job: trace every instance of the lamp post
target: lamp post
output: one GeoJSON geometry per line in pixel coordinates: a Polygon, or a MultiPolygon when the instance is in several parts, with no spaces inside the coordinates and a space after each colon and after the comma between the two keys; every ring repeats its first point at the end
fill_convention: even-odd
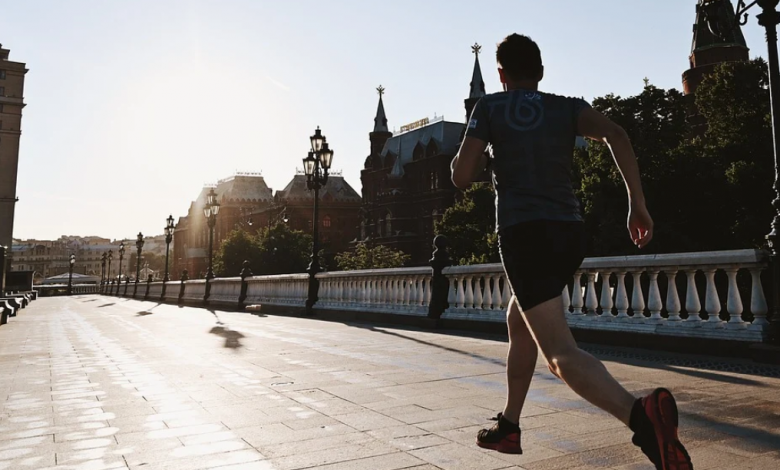
{"type": "Polygon", "coordinates": [[[775,210],[770,233],[765,236],[769,248],[772,274],[772,308],[769,332],[771,342],[780,343],[780,241],[777,236],[780,231],[780,171],[778,165],[778,156],[780,152],[780,103],[780,67],[777,46],[777,26],[780,22],[780,13],[776,10],[780,0],[755,0],[747,6],[744,0],[738,1],[734,19],[729,18],[731,3],[724,0],[711,0],[701,5],[709,28],[714,35],[723,38],[734,30],[738,25],[746,25],[748,18],[747,11],[757,4],[762,10],[757,16],[759,25],[765,27],[768,54],[770,101],[774,150],[775,180],[773,187],[775,191],[775,198],[771,203],[775,210]]]}
{"type": "Polygon", "coordinates": [[[106,272],[106,268],[107,254],[103,253],[101,257],[101,277],[100,286],[101,292],[103,291],[104,283],[106,272]]]}
{"type": "Polygon", "coordinates": [[[317,127],[315,134],[310,137],[311,145],[311,150],[303,161],[304,169],[307,179],[307,188],[314,191],[313,237],[311,261],[307,269],[309,275],[308,292],[306,303],[306,315],[312,315],[314,305],[318,299],[318,291],[319,283],[315,275],[321,271],[318,254],[319,248],[318,231],[319,201],[318,203],[319,191],[327,182],[329,170],[332,162],[333,152],[329,147],[325,137],[321,134],[321,130],[317,127]]]}
{"type": "Polygon", "coordinates": [[[67,291],[67,295],[71,295],[72,293],[72,279],[73,271],[76,260],[75,255],[71,253],[69,260],[69,278],[67,291]]]}
{"type": "Polygon", "coordinates": [[[125,247],[124,242],[120,243],[119,252],[120,257],[119,260],[118,276],[117,289],[117,297],[119,294],[119,289],[121,285],[122,266],[123,256],[125,251],[125,247]]]}
{"type": "Polygon", "coordinates": [[[137,236],[136,245],[137,250],[136,265],[136,273],[133,294],[133,298],[135,298],[137,291],[139,281],[140,273],[140,266],[142,250],[144,243],[143,235],[140,231],[137,236]]]}
{"type": "Polygon", "coordinates": [[[169,214],[169,216],[166,220],[165,234],[166,248],[165,271],[161,295],[161,300],[165,298],[167,284],[166,283],[170,281],[169,274],[169,248],[173,238],[174,229],[175,229],[173,216],[169,214]]]}
{"type": "Polygon", "coordinates": [[[110,287],[107,286],[111,285],[109,283],[110,278],[111,280],[111,264],[113,257],[113,253],[111,249],[110,251],[109,249],[107,258],[108,260],[108,269],[106,275],[106,284],[109,294],[111,293],[110,287]]]}
{"type": "Polygon", "coordinates": [[[214,278],[213,265],[213,239],[216,220],[220,208],[214,188],[211,189],[207,196],[207,202],[204,208],[204,213],[207,219],[207,223],[209,230],[209,254],[208,269],[206,275],[206,286],[205,290],[204,301],[208,300],[210,293],[210,281],[214,278]]]}

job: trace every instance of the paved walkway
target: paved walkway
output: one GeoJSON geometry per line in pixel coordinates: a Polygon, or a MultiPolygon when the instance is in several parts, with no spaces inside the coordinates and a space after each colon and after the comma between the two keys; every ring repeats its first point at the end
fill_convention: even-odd
{"type": "MultiPolygon", "coordinates": [[[[578,399],[540,363],[522,422],[525,454],[516,457],[478,449],[473,442],[476,433],[502,407],[504,342],[438,333],[285,317],[230,313],[95,296],[39,299],[0,329],[0,392],[3,402],[0,420],[0,469],[240,469],[287,470],[311,468],[368,470],[497,469],[651,470],[643,455],[629,443],[630,435],[623,425],[578,399]]],[[[637,395],[661,383],[675,391],[682,410],[683,435],[698,469],[778,470],[780,459],[780,368],[743,366],[705,358],[680,357],[601,348],[593,352],[605,359],[610,370],[637,395]]]]}

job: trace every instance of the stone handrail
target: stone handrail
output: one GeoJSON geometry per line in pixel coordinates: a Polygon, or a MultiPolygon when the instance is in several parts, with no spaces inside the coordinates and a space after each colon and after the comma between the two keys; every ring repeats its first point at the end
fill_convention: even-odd
{"type": "MultiPolygon", "coordinates": [[[[746,341],[762,341],[767,335],[767,304],[760,275],[768,266],[768,253],[758,250],[729,251],[593,258],[587,258],[562,293],[565,313],[569,324],[575,328],[746,341]]],[[[357,311],[416,316],[428,315],[433,297],[449,304],[441,318],[448,319],[503,322],[511,291],[501,264],[444,267],[440,285],[433,282],[432,269],[427,267],[329,272],[318,273],[319,291],[316,309],[357,311]]],[[[240,277],[214,279],[210,281],[208,304],[229,307],[263,304],[285,307],[304,307],[307,297],[309,280],[307,274],[246,277],[246,299],[241,303],[242,281],[240,277]]],[[[167,282],[164,301],[177,303],[183,286],[182,303],[205,305],[206,280],[167,282]]],[[[149,300],[158,300],[161,294],[162,282],[150,284],[149,300]]],[[[111,294],[111,286],[104,286],[104,292],[111,294]]]]}
{"type": "Polygon", "coordinates": [[[431,296],[431,269],[426,266],[416,268],[402,268],[319,273],[317,277],[320,282],[318,308],[357,310],[365,310],[408,315],[426,315],[431,296]]]}
{"type": "MultiPolygon", "coordinates": [[[[570,325],[578,328],[629,331],[677,336],[689,336],[748,341],[761,341],[765,338],[767,322],[767,305],[760,276],[768,263],[768,253],[758,250],[727,251],[596,258],[587,258],[563,292],[564,308],[570,325]],[[749,290],[750,304],[745,312],[739,280],[744,290],[749,290]],[[716,279],[717,273],[725,273],[725,279],[716,279]],[[727,299],[723,310],[722,296],[727,299]],[[753,321],[746,321],[745,316],[751,316],[753,321]],[[686,282],[681,282],[683,274],[686,282]]],[[[452,318],[503,321],[511,293],[501,264],[484,265],[451,267],[443,270],[450,282],[448,305],[444,318],[452,318]]]]}

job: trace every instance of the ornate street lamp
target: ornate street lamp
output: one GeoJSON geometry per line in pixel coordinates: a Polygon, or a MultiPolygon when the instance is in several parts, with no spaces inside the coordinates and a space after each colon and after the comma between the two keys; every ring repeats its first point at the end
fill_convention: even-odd
{"type": "Polygon", "coordinates": [[[144,245],[144,241],[143,236],[140,231],[137,236],[136,247],[137,247],[136,268],[136,273],[134,286],[133,297],[134,298],[136,297],[139,280],[140,274],[140,265],[142,249],[144,245]]]}
{"type": "Polygon", "coordinates": [[[304,169],[307,179],[307,188],[314,191],[313,237],[311,261],[307,269],[309,275],[308,292],[306,303],[306,315],[312,315],[314,305],[318,299],[318,292],[319,282],[315,275],[321,271],[318,254],[319,248],[318,231],[319,201],[318,203],[319,191],[327,182],[329,170],[332,162],[333,153],[318,126],[314,135],[310,136],[311,150],[303,160],[304,169]]]}
{"type": "Polygon", "coordinates": [[[118,297],[119,293],[119,289],[121,285],[122,267],[122,263],[125,250],[125,246],[123,242],[121,244],[120,242],[119,253],[120,256],[119,263],[118,279],[117,286],[117,290],[116,294],[118,297]]]}
{"type": "Polygon", "coordinates": [[[207,219],[207,223],[209,230],[209,252],[208,269],[206,275],[206,284],[205,289],[204,302],[207,302],[210,295],[211,279],[215,278],[213,270],[213,239],[216,220],[220,208],[214,188],[211,189],[207,196],[207,202],[204,208],[204,213],[207,219]]]}
{"type": "Polygon", "coordinates": [[[102,291],[104,286],[104,282],[106,273],[106,268],[107,254],[103,253],[101,257],[101,279],[100,283],[101,293],[102,291]]]}
{"type": "Polygon", "coordinates": [[[209,259],[208,270],[206,276],[207,281],[214,278],[213,267],[213,239],[214,229],[216,222],[216,218],[219,212],[220,206],[217,200],[217,195],[212,187],[207,196],[207,202],[204,208],[204,213],[206,217],[209,230],[209,259]]]}
{"type": "Polygon", "coordinates": [[[780,171],[778,165],[778,156],[780,152],[780,103],[780,65],[778,60],[777,39],[777,26],[780,22],[780,13],[776,10],[780,0],[755,0],[747,6],[744,0],[738,0],[735,16],[731,19],[731,2],[724,0],[708,0],[698,6],[703,10],[710,32],[723,39],[735,30],[737,26],[747,24],[748,18],[747,11],[755,5],[761,6],[762,12],[757,15],[758,23],[765,28],[768,48],[768,56],[770,95],[774,149],[775,179],[773,187],[775,191],[775,198],[771,203],[775,210],[770,233],[765,236],[769,247],[772,270],[772,312],[769,332],[772,342],[780,343],[780,241],[777,236],[780,231],[780,171]]]}
{"type": "Polygon", "coordinates": [[[165,298],[166,290],[166,283],[170,281],[169,274],[169,248],[172,241],[175,227],[174,224],[174,219],[172,215],[168,215],[170,216],[166,220],[166,226],[164,230],[165,236],[166,248],[165,272],[164,276],[161,296],[161,300],[165,298]]]}
{"type": "Polygon", "coordinates": [[[71,254],[69,260],[69,278],[67,291],[67,295],[71,295],[72,293],[72,276],[74,267],[76,260],[75,254],[71,254]]]}
{"type": "Polygon", "coordinates": [[[109,280],[111,277],[111,264],[113,257],[113,253],[111,249],[110,251],[109,249],[107,258],[108,260],[108,269],[106,275],[106,284],[109,294],[111,293],[111,289],[109,286],[109,280]]]}

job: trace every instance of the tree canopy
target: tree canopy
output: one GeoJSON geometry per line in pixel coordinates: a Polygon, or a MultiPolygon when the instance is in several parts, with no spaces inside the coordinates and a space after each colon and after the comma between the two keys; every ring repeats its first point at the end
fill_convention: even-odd
{"type": "Polygon", "coordinates": [[[490,183],[476,183],[466,190],[461,200],[446,210],[441,219],[435,224],[435,234],[447,236],[450,256],[457,264],[474,264],[499,262],[498,241],[495,232],[495,197],[490,183]]]}
{"type": "Polygon", "coordinates": [[[358,243],[354,252],[344,252],[336,255],[335,259],[338,269],[345,271],[350,270],[378,269],[395,268],[404,266],[409,260],[410,256],[399,250],[395,250],[383,245],[378,245],[370,248],[364,243],[358,243]]]}
{"type": "Polygon", "coordinates": [[[254,275],[260,275],[304,273],[308,265],[311,249],[312,236],[299,231],[292,230],[285,224],[280,223],[272,227],[266,227],[254,235],[238,229],[230,233],[222,243],[215,256],[215,270],[218,276],[225,277],[238,276],[243,268],[243,261],[249,261],[249,266],[254,275]]]}

